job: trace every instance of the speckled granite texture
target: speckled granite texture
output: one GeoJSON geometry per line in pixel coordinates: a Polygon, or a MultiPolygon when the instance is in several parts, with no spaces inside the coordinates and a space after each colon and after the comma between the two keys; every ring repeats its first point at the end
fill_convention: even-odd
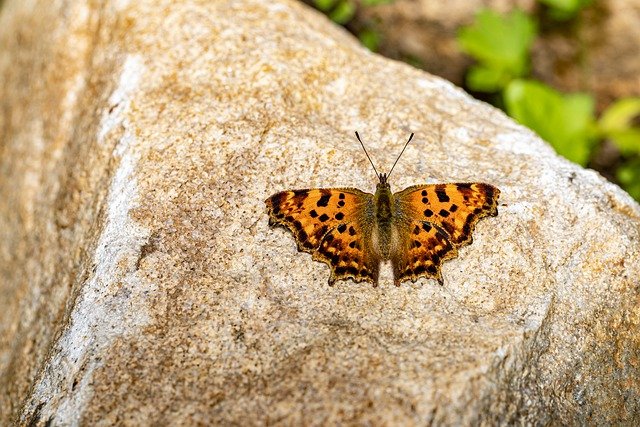
{"type": "Polygon", "coordinates": [[[471,98],[447,82],[365,51],[347,34],[299,2],[280,0],[101,2],[7,0],[0,16],[0,105],[0,409],[0,424],[64,425],[395,424],[405,425],[490,423],[639,424],[640,208],[622,191],[596,174],[558,158],[547,145],[498,111],[471,98]],[[269,227],[263,199],[279,190],[317,186],[354,186],[372,192],[376,178],[351,132],[360,129],[376,162],[387,169],[410,130],[417,135],[393,173],[392,190],[424,182],[485,180],[501,188],[500,215],[478,223],[472,244],[443,266],[444,287],[426,279],[393,287],[389,268],[383,269],[380,287],[342,283],[327,287],[328,268],[297,251],[290,233],[269,227]]]}

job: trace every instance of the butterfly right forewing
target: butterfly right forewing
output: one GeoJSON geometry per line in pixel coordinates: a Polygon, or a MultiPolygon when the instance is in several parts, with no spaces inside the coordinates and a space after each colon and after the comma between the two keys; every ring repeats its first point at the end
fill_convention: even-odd
{"type": "Polygon", "coordinates": [[[406,230],[399,238],[400,244],[392,260],[395,283],[399,284],[402,280],[423,277],[434,278],[442,284],[441,265],[443,261],[457,256],[457,249],[472,242],[472,235],[476,222],[483,217],[497,215],[497,202],[500,192],[497,188],[489,184],[479,183],[460,183],[456,184],[441,184],[413,186],[393,195],[400,213],[398,217],[401,222],[397,224],[399,230],[406,230]]]}
{"type": "Polygon", "coordinates": [[[440,184],[413,186],[394,194],[394,198],[404,213],[412,218],[430,222],[439,226],[446,231],[452,244],[457,247],[472,243],[472,233],[478,220],[484,217],[497,215],[497,201],[500,194],[499,189],[489,184],[481,183],[453,183],[451,184],[440,184]]]}

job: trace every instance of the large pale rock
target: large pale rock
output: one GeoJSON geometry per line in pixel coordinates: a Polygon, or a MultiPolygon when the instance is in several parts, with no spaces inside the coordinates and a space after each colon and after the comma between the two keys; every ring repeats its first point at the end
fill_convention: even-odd
{"type": "Polygon", "coordinates": [[[547,145],[491,107],[475,101],[449,83],[404,65],[365,52],[350,36],[298,2],[280,0],[107,2],[92,6],[80,1],[12,1],[5,3],[0,22],[2,120],[0,124],[0,424],[68,425],[247,424],[332,424],[336,422],[381,424],[472,423],[639,423],[640,209],[626,194],[594,173],[559,159],[547,145]],[[328,268],[296,250],[291,236],[282,229],[269,229],[263,200],[275,191],[312,186],[354,186],[371,192],[376,180],[351,132],[360,129],[380,167],[387,169],[410,131],[417,135],[393,173],[392,187],[396,190],[415,183],[480,180],[501,188],[500,214],[478,224],[474,243],[444,265],[444,287],[426,279],[394,287],[387,267],[378,288],[344,282],[327,287],[328,268]]]}

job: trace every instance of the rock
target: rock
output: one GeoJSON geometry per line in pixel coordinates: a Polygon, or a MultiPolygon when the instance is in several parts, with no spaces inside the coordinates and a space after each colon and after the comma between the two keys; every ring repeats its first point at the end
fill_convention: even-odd
{"type": "Polygon", "coordinates": [[[364,51],[350,36],[298,2],[245,0],[210,2],[117,2],[88,6],[83,2],[13,2],[4,5],[0,35],[2,89],[0,209],[0,424],[64,425],[155,424],[466,424],[473,423],[636,424],[640,422],[639,357],[640,208],[621,190],[594,173],[562,160],[541,140],[494,109],[472,99],[446,81],[364,51]],[[393,287],[389,268],[383,270],[380,288],[343,282],[327,287],[328,268],[296,250],[292,237],[285,230],[268,228],[264,199],[279,190],[320,186],[352,186],[372,192],[376,178],[351,132],[359,130],[380,169],[388,170],[409,132],[417,134],[393,172],[392,190],[423,182],[486,181],[502,189],[498,216],[478,223],[472,244],[443,266],[444,287],[428,279],[393,287]]]}
{"type": "MultiPolygon", "coordinates": [[[[548,23],[543,26],[540,36],[532,48],[532,70],[535,78],[566,92],[585,91],[595,94],[599,110],[603,109],[617,98],[640,95],[640,0],[606,0],[596,2],[582,11],[575,20],[570,22],[548,23]]],[[[397,0],[391,3],[363,9],[360,20],[377,22],[376,26],[382,37],[381,52],[387,56],[417,62],[426,70],[460,85],[464,84],[464,75],[471,62],[470,58],[463,54],[457,45],[456,35],[459,28],[472,22],[474,16],[481,8],[486,7],[505,13],[514,8],[520,8],[532,14],[542,15],[540,4],[531,0],[452,1],[444,2],[433,0],[397,0]]]]}

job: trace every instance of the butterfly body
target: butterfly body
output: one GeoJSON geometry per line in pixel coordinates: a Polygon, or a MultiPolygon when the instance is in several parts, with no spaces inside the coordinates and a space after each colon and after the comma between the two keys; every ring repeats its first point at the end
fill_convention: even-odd
{"type": "Polygon", "coordinates": [[[398,243],[398,235],[394,219],[397,219],[397,214],[394,216],[395,205],[390,187],[384,175],[377,187],[373,197],[374,201],[376,222],[375,220],[372,225],[372,244],[373,248],[379,257],[384,260],[390,259],[391,254],[398,243]]]}
{"type": "Polygon", "coordinates": [[[331,267],[330,286],[337,280],[351,279],[357,282],[367,281],[377,286],[381,261],[391,261],[395,283],[398,287],[402,281],[410,279],[414,281],[421,277],[433,278],[442,284],[441,267],[443,262],[456,256],[458,247],[471,243],[471,235],[477,221],[483,216],[497,216],[497,201],[500,192],[495,186],[482,183],[464,183],[421,185],[410,187],[398,193],[392,193],[386,174],[380,174],[375,194],[366,193],[354,188],[314,189],[286,191],[274,194],[266,200],[271,225],[282,225],[294,234],[300,251],[310,252],[315,260],[324,262],[331,267]]]}

